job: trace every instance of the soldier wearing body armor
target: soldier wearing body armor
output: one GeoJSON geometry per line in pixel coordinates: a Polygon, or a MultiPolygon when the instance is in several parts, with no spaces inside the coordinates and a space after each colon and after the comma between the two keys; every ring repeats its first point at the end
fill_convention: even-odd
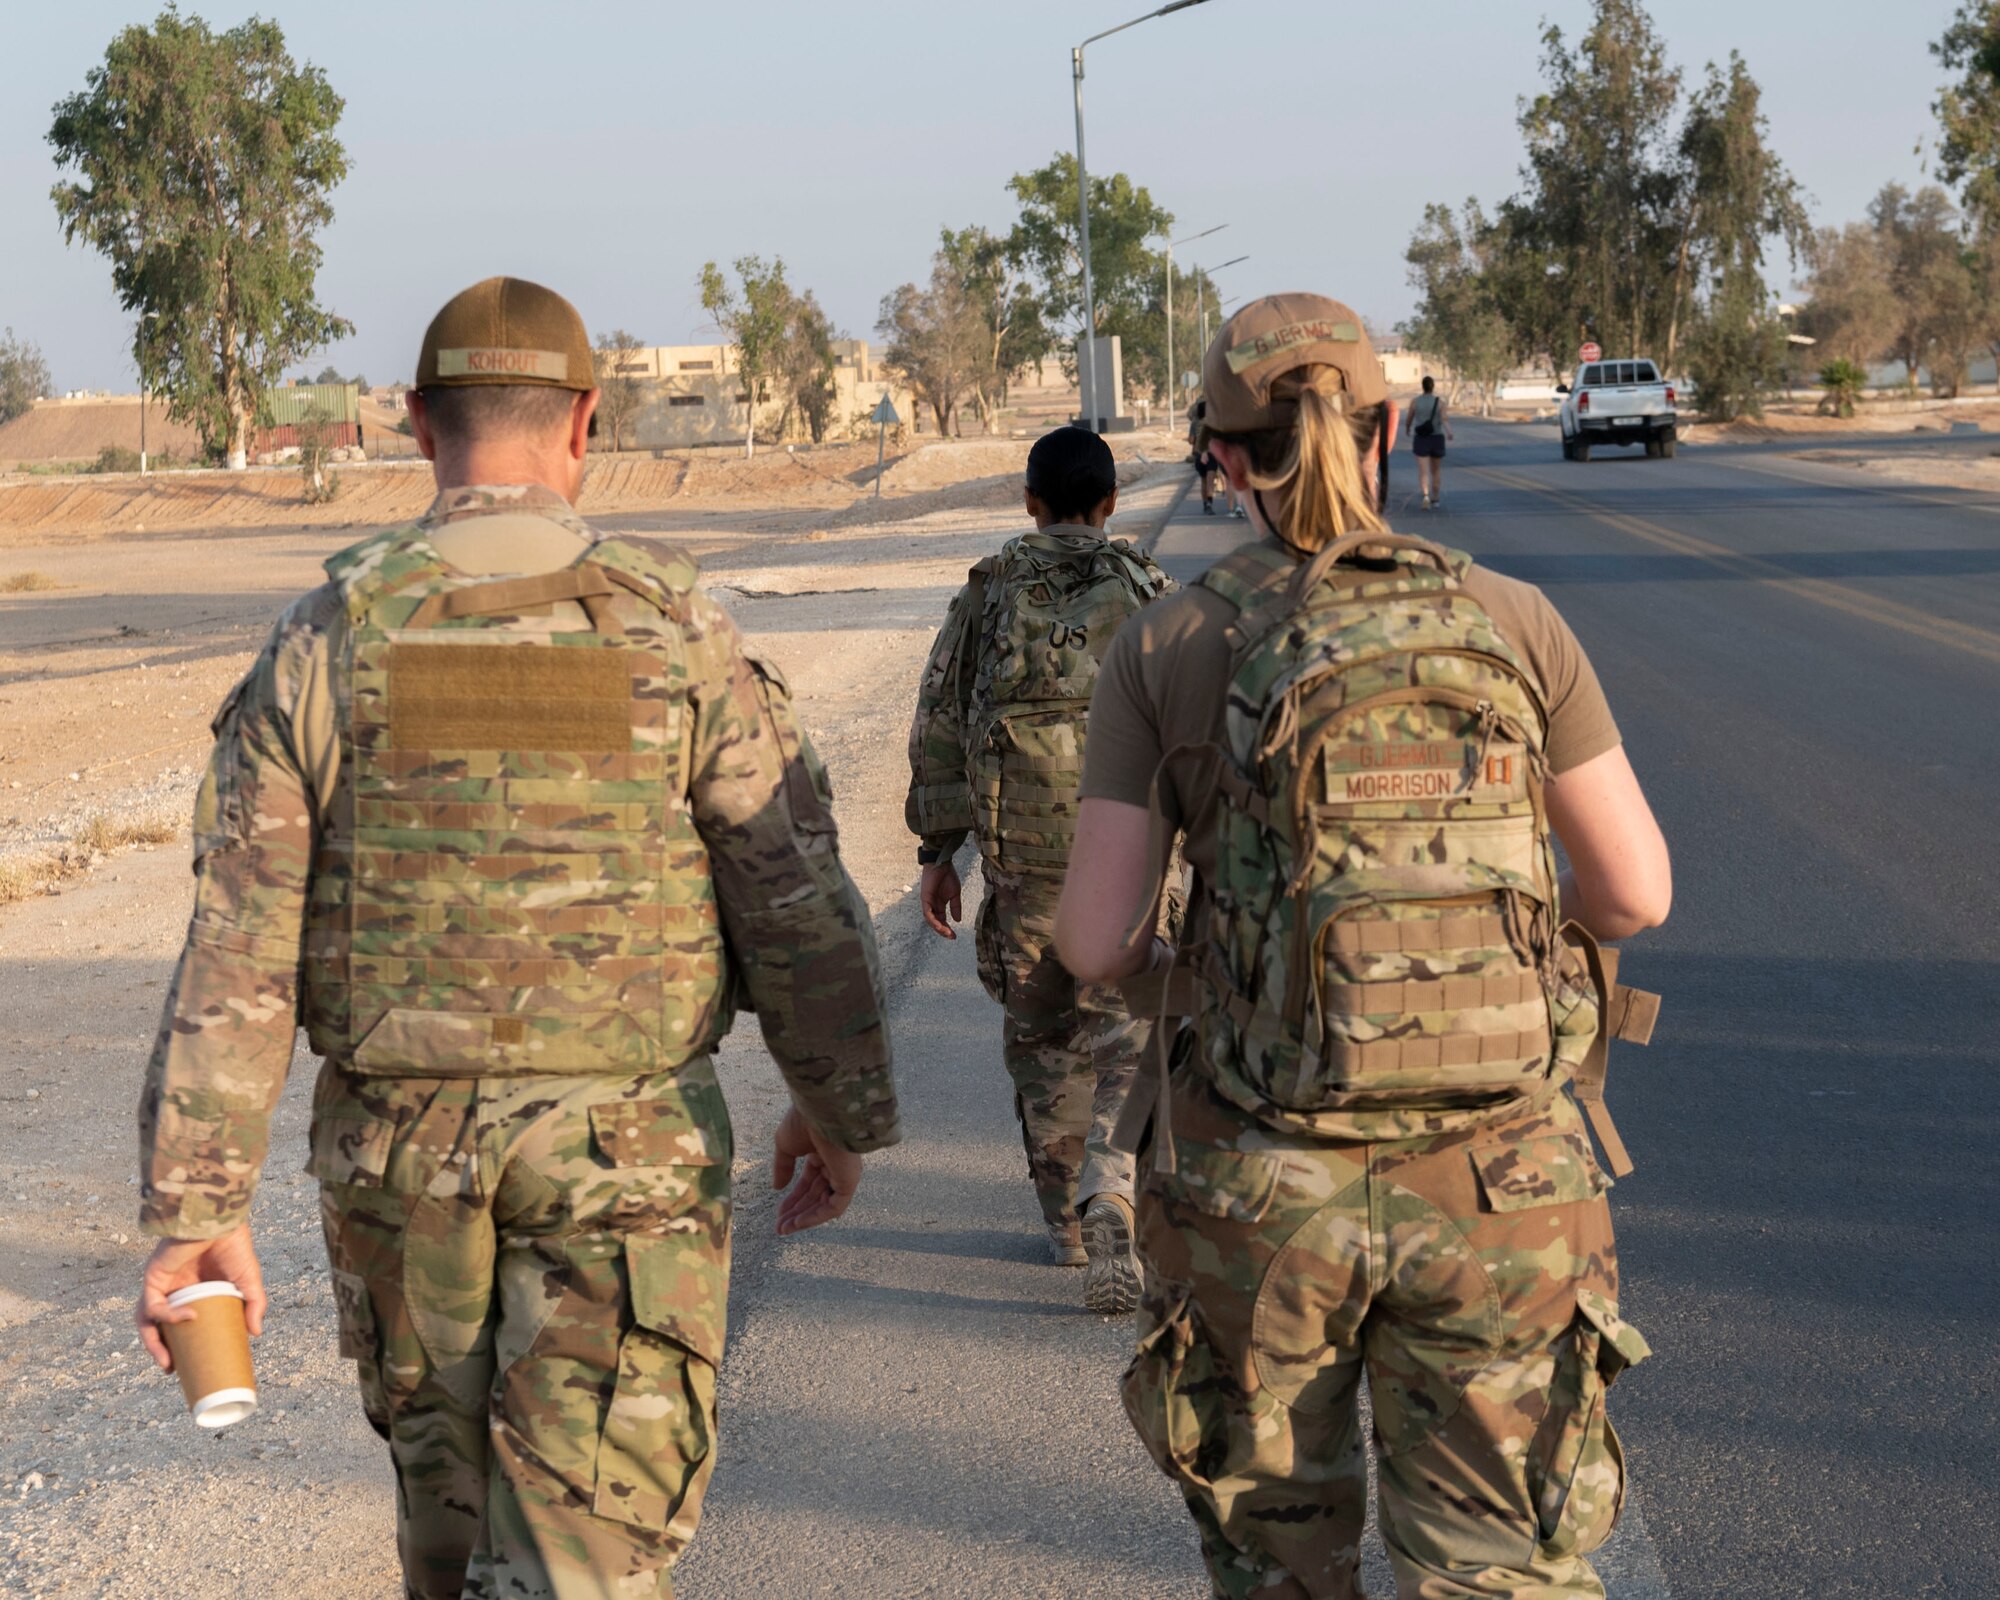
{"type": "Polygon", "coordinates": [[[713,1460],[729,1254],[732,1137],[712,1058],[738,1004],[752,1005],[794,1100],[775,1137],[781,1233],[838,1217],[856,1189],[861,1155],[899,1137],[869,915],[840,863],[827,783],[775,669],[751,655],[682,552],[647,539],[597,536],[574,512],[597,395],[584,325],[566,301],[538,285],[496,277],[458,295],[429,326],[418,363],[410,420],[440,491],[426,516],[333,556],[328,581],[293,604],[221,711],[194,827],[196,907],[140,1103],[142,1227],[163,1240],[146,1268],[137,1321],[159,1364],[166,1294],[200,1278],[230,1279],[244,1290],[253,1333],[266,1311],[248,1215],[299,1022],[320,1057],[308,1170],[319,1179],[343,1354],[355,1360],[368,1419],[391,1446],[406,1592],[417,1599],[670,1595],[669,1567],[693,1534],[713,1460]]]}
{"type": "Polygon", "coordinates": [[[1003,1048],[1034,1186],[1057,1265],[1089,1265],[1084,1298],[1088,1309],[1111,1315],[1135,1309],[1139,1286],[1132,1239],[1132,1161],[1109,1144],[1148,1033],[1110,988],[1075,983],[1053,948],[1053,913],[1070,852],[1090,699],[1099,663],[1121,624],[1173,584],[1145,555],[1101,532],[1117,501],[1114,457],[1096,434],[1068,426],[1042,437],[1030,451],[1024,502],[1037,527],[975,566],[950,608],[925,664],[910,741],[912,776],[905,817],[920,841],[921,902],[928,927],[948,940],[961,913],[961,883],[953,858],[969,831],[976,839],[986,891],[976,927],[977,967],[986,990],[1004,1006],[1003,1048]]]}
{"type": "Polygon", "coordinates": [[[1283,295],[1251,303],[1225,324],[1204,360],[1207,443],[1251,508],[1259,537],[1120,632],[1097,682],[1076,844],[1056,928],[1061,955],[1082,981],[1125,979],[1134,1004],[1192,1016],[1163,1074],[1144,1073],[1134,1094],[1157,1086],[1138,1217],[1147,1291],[1124,1399],[1136,1428],[1193,1513],[1216,1596],[1327,1600],[1357,1595],[1367,1459],[1357,1414],[1364,1365],[1373,1406],[1382,1529],[1402,1596],[1601,1597],[1586,1556],[1609,1534],[1624,1496],[1623,1460],[1603,1394],[1647,1346],[1621,1317],[1607,1186],[1584,1129],[1589,1116],[1615,1172],[1629,1169],[1602,1105],[1605,1039],[1649,1032],[1653,999],[1616,985],[1609,940],[1661,922],[1671,899],[1668,856],[1587,659],[1545,597],[1450,550],[1389,532],[1363,464],[1385,428],[1386,386],[1358,316],[1320,296],[1283,295]],[[1152,937],[1151,901],[1177,829],[1197,881],[1187,941],[1173,951],[1152,937]],[[1572,863],[1559,881],[1551,835],[1572,863]]]}

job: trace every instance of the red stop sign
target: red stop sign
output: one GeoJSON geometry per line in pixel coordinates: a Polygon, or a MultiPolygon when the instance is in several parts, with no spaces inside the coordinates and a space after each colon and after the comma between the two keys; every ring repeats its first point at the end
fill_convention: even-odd
{"type": "Polygon", "coordinates": [[[1586,363],[1599,361],[1602,357],[1602,347],[1594,341],[1584,343],[1581,347],[1579,353],[1579,360],[1586,363]]]}

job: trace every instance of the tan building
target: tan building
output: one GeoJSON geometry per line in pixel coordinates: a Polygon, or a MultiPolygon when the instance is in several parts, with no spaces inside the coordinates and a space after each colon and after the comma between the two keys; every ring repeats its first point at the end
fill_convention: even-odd
{"type": "MultiPolygon", "coordinates": [[[[724,344],[648,347],[628,352],[618,362],[619,373],[638,379],[641,397],[623,431],[626,448],[652,450],[743,442],[747,400],[733,348],[724,344]]],[[[913,401],[901,375],[873,360],[866,340],[835,340],[834,404],[826,435],[833,440],[872,436],[875,430],[869,416],[886,393],[906,429],[913,422],[913,401]]],[[[757,405],[757,435],[761,442],[787,441],[804,441],[810,437],[805,422],[795,414],[786,420],[788,399],[776,384],[766,384],[770,391],[757,405]]]]}

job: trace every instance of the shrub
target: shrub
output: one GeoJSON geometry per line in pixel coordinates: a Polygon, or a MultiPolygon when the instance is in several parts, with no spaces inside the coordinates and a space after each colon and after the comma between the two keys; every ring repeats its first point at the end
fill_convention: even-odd
{"type": "Polygon", "coordinates": [[[95,464],[90,470],[99,473],[116,473],[137,472],[141,466],[138,451],[117,444],[106,444],[101,448],[95,464]]]}
{"type": "Polygon", "coordinates": [[[1867,370],[1857,363],[1843,359],[1835,359],[1821,366],[1817,381],[1826,392],[1822,409],[1840,418],[1852,418],[1867,383],[1867,370]]]}

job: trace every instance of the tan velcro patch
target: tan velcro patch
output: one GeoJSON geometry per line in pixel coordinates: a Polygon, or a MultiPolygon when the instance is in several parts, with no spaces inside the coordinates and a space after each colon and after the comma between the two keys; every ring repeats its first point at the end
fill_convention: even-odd
{"type": "Polygon", "coordinates": [[[1298,346],[1317,343],[1359,343],[1360,332],[1354,322],[1315,318],[1285,325],[1231,348],[1226,355],[1231,372],[1239,374],[1248,368],[1298,346]]]}
{"type": "Polygon", "coordinates": [[[487,376],[544,379],[559,382],[568,381],[570,361],[565,353],[552,351],[485,348],[454,348],[437,351],[437,373],[439,377],[487,376]]]}
{"type": "Polygon", "coordinates": [[[621,650],[582,647],[396,644],[390,647],[388,660],[390,744],[394,750],[426,752],[486,751],[596,753],[630,751],[632,743],[632,681],[627,655],[621,650]]]}

